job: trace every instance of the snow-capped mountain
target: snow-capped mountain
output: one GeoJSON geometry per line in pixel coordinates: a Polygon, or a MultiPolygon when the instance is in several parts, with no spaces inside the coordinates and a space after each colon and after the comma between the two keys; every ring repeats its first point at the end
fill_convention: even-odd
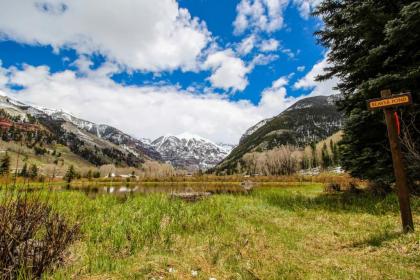
{"type": "Polygon", "coordinates": [[[162,136],[153,141],[151,144],[162,156],[165,161],[169,161],[173,166],[189,169],[200,169],[204,170],[214,166],[225,158],[229,154],[233,147],[230,145],[222,144],[224,145],[217,144],[205,138],[187,133],[179,135],[170,135],[162,136]]]}
{"type": "Polygon", "coordinates": [[[96,158],[97,148],[102,149],[106,155],[107,161],[114,161],[113,156],[118,157],[117,161],[141,162],[145,159],[162,160],[160,154],[151,146],[111,126],[103,124],[98,124],[85,120],[79,118],[65,111],[46,108],[32,105],[28,105],[5,96],[0,96],[0,109],[4,109],[10,114],[15,116],[20,115],[21,119],[25,119],[27,114],[33,116],[43,125],[47,127],[60,138],[63,143],[67,142],[70,147],[76,142],[82,142],[83,148],[73,149],[77,152],[84,153],[90,153],[86,151],[95,151],[95,155],[90,155],[90,161],[96,160],[95,164],[102,161],[96,158]]]}
{"type": "Polygon", "coordinates": [[[148,156],[153,159],[159,160],[161,159],[160,155],[151,145],[133,137],[111,126],[103,124],[96,124],[92,122],[81,119],[76,117],[71,114],[64,111],[32,106],[35,109],[44,113],[49,116],[54,120],[68,122],[74,125],[78,128],[82,130],[86,131],[102,139],[109,141],[114,144],[118,145],[124,149],[132,153],[137,156],[144,154],[148,156]]]}

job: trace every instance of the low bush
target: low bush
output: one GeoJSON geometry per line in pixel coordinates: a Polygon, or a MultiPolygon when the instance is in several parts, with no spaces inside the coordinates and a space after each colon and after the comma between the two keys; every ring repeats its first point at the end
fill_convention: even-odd
{"type": "Polygon", "coordinates": [[[370,192],[374,195],[379,197],[381,196],[385,196],[393,192],[393,187],[386,183],[384,182],[378,181],[372,182],[374,181],[370,182],[369,182],[367,190],[370,192]]]}
{"type": "Polygon", "coordinates": [[[324,188],[324,192],[330,193],[339,192],[342,190],[341,185],[338,183],[327,183],[324,188]]]}
{"type": "Polygon", "coordinates": [[[61,215],[57,213],[49,206],[48,201],[41,199],[39,195],[5,192],[0,205],[0,279],[15,279],[23,277],[27,279],[41,278],[42,274],[62,262],[65,251],[72,242],[76,239],[79,234],[79,224],[71,225],[61,215]]]}

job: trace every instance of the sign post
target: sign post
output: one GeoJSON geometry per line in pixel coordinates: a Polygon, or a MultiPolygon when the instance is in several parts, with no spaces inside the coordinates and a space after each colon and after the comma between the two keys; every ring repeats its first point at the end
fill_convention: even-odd
{"type": "Polygon", "coordinates": [[[403,230],[404,233],[414,231],[414,227],[410,205],[408,183],[406,172],[404,166],[403,158],[399,141],[396,115],[393,106],[404,106],[412,104],[411,94],[407,93],[392,95],[390,90],[381,90],[381,98],[368,100],[368,107],[370,110],[383,109],[387,126],[388,135],[392,157],[398,197],[401,215],[403,230]]]}

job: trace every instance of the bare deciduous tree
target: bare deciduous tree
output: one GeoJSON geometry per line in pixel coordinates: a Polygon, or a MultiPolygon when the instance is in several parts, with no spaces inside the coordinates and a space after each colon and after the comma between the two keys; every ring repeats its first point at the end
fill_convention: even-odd
{"type": "Polygon", "coordinates": [[[147,161],[143,164],[142,169],[146,177],[167,177],[175,175],[175,171],[172,165],[164,163],[160,163],[153,161],[147,161]]]}
{"type": "Polygon", "coordinates": [[[275,149],[265,152],[254,152],[246,154],[243,158],[244,164],[245,169],[251,174],[272,175],[288,175],[296,172],[298,168],[299,161],[301,157],[301,152],[296,148],[292,146],[287,145],[283,145],[275,149]]]}

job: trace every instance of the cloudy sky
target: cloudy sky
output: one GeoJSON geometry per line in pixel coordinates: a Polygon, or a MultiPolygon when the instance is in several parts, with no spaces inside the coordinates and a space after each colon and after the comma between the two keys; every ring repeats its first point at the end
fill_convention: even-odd
{"type": "Polygon", "coordinates": [[[327,50],[317,45],[313,34],[323,23],[309,14],[321,0],[177,0],[0,0],[0,93],[28,103],[66,111],[90,121],[112,125],[136,137],[156,138],[162,135],[188,133],[197,134],[217,142],[236,143],[244,131],[262,119],[276,115],[301,98],[310,95],[332,95],[335,80],[318,83],[313,80],[328,65],[325,57],[327,50]]]}

